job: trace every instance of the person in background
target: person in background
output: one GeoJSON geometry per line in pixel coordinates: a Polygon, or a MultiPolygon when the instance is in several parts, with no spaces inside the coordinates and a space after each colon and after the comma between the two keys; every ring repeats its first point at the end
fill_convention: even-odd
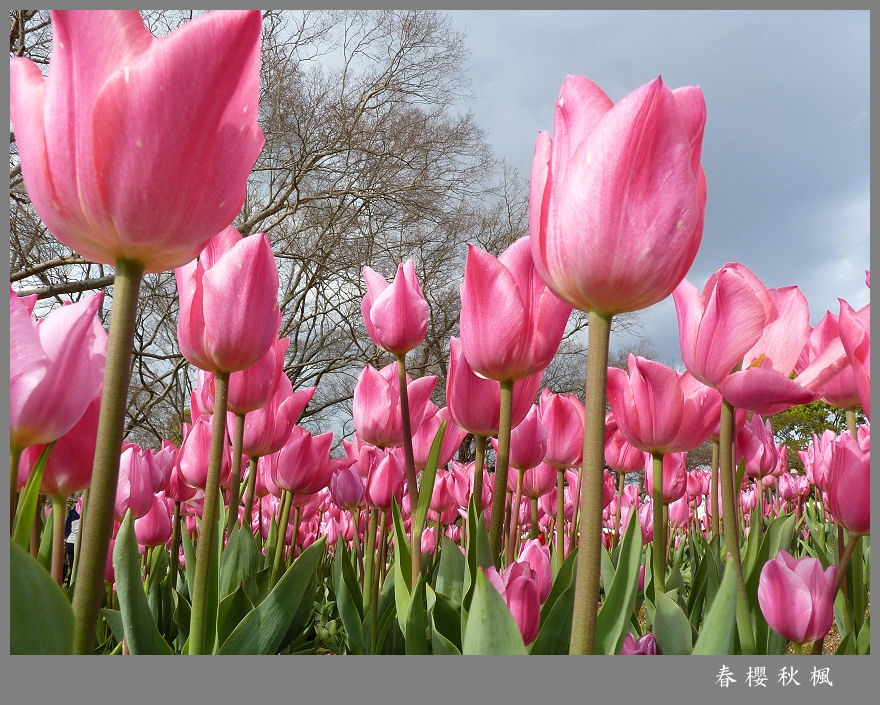
{"type": "Polygon", "coordinates": [[[80,525],[80,515],[76,509],[75,503],[69,510],[65,522],[65,555],[64,578],[63,582],[69,585],[68,581],[70,576],[74,560],[74,552],[80,525]]]}

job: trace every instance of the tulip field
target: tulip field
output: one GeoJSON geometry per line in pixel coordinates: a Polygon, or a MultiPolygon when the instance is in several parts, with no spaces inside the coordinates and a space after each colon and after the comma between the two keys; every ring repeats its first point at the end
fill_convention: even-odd
{"type": "Polygon", "coordinates": [[[25,186],[34,208],[52,236],[87,259],[116,268],[109,332],[100,323],[101,292],[35,317],[36,296],[19,296],[10,284],[10,652],[68,654],[870,654],[870,303],[857,311],[844,300],[812,327],[807,299],[797,284],[768,289],[744,261],[721,264],[705,283],[685,279],[701,244],[708,187],[700,159],[707,109],[701,89],[650,81],[615,103],[588,77],[567,76],[536,140],[530,185],[529,234],[496,254],[469,244],[463,262],[457,334],[447,338],[445,390],[434,376],[411,376],[407,356],[424,344],[430,316],[413,257],[384,273],[363,262],[362,325],[387,364],[357,368],[351,412],[355,433],[345,438],[297,425],[317,389],[295,389],[283,368],[292,340],[282,336],[277,255],[264,232],[243,236],[232,224],[245,203],[247,178],[265,142],[259,123],[261,12],[210,12],[157,40],[137,12],[52,12],[54,41],[47,76],[27,57],[11,58],[11,113],[25,186]],[[178,298],[177,347],[197,379],[179,441],[148,449],[124,438],[139,292],[145,274],[174,270],[178,298]],[[609,338],[613,317],[643,309],[672,296],[683,369],[631,354],[626,369],[609,366],[609,338]],[[843,412],[847,430],[817,432],[800,456],[802,473],[774,437],[773,415],[819,401],[843,412]],[[555,392],[543,375],[558,352],[574,309],[587,313],[589,342],[583,396],[555,392]],[[65,550],[65,519],[74,501],[79,524],[72,550],[65,550]],[[187,151],[178,174],[156,169],[153,160],[187,151]],[[709,442],[712,462],[693,469],[687,455],[709,442]],[[184,184],[193,198],[188,208],[165,217],[184,184]],[[171,110],[167,96],[186,85],[187,109],[171,110]],[[202,67],[196,81],[186,67],[195,61],[202,67]]]}

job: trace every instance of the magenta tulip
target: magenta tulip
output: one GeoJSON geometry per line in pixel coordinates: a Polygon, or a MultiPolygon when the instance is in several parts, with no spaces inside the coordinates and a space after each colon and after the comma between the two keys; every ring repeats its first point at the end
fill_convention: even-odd
{"type": "MultiPolygon", "coordinates": [[[[446,380],[446,400],[451,418],[458,427],[475,435],[487,437],[495,435],[499,432],[500,403],[500,388],[496,381],[475,375],[462,351],[461,341],[453,336],[450,340],[449,364],[446,380]]],[[[543,368],[533,374],[514,382],[512,398],[511,426],[515,427],[524,419],[535,399],[543,376],[543,368]]]]}
{"type": "Polygon", "coordinates": [[[773,303],[763,284],[750,270],[740,263],[728,263],[710,277],[701,293],[686,280],[682,281],[673,293],[678,321],[682,359],[687,369],[695,378],[717,390],[745,354],[760,338],[773,310],[773,303]]]}
{"type": "MultiPolygon", "coordinates": [[[[802,351],[795,370],[798,374],[802,372],[831,346],[841,346],[838,315],[826,310],[825,317],[811,330],[808,342],[802,351]]],[[[854,408],[860,405],[854,371],[851,365],[847,365],[841,371],[822,386],[820,395],[822,400],[831,405],[846,409],[854,408]]]]}
{"type": "Polygon", "coordinates": [[[426,335],[428,318],[428,306],[416,276],[413,260],[409,259],[399,266],[393,283],[389,284],[383,277],[368,266],[364,266],[363,273],[368,291],[361,304],[361,310],[370,339],[380,348],[400,357],[421,344],[426,335]]]}
{"type": "Polygon", "coordinates": [[[530,539],[525,541],[519,555],[518,562],[527,563],[533,572],[535,581],[538,587],[539,600],[541,604],[545,602],[552,588],[553,577],[551,565],[549,546],[541,544],[538,539],[530,539]]]}
{"type": "Polygon", "coordinates": [[[460,288],[461,299],[460,332],[463,353],[474,372],[490,379],[502,381],[522,379],[546,368],[558,350],[571,309],[554,295],[543,281],[534,266],[528,236],[518,240],[497,258],[479,248],[470,245],[466,262],[464,280],[460,288]]]}
{"type": "MultiPolygon", "coordinates": [[[[663,504],[669,504],[685,495],[687,484],[687,474],[685,462],[685,453],[668,453],[663,456],[662,479],[663,504]]],[[[647,488],[653,487],[653,456],[649,453],[644,453],[645,484],[647,488]]]]}
{"type": "Polygon", "coordinates": [[[134,528],[138,543],[143,546],[157,546],[165,544],[172,537],[172,530],[171,513],[163,495],[153,495],[151,507],[147,513],[134,521],[134,528]]]}
{"type": "Polygon", "coordinates": [[[437,467],[445,467],[452,459],[468,432],[455,425],[452,421],[447,407],[438,409],[429,400],[426,405],[426,411],[422,421],[412,438],[414,461],[416,467],[423,468],[427,465],[428,457],[436,434],[442,422],[447,421],[437,463],[437,467]],[[434,409],[433,413],[428,414],[432,406],[434,409]]]}
{"type": "Polygon", "coordinates": [[[120,460],[120,465],[114,509],[114,516],[116,521],[122,521],[127,510],[131,510],[133,518],[137,519],[147,514],[152,506],[154,496],[152,490],[152,456],[147,452],[142,450],[137,444],[129,443],[124,445],[120,460]]]}
{"type": "MultiPolygon", "coordinates": [[[[276,453],[281,449],[288,438],[291,430],[302,412],[313,396],[317,388],[313,387],[293,392],[289,378],[282,373],[273,396],[266,405],[248,413],[245,417],[242,452],[251,457],[259,457],[276,453]]],[[[231,429],[232,417],[227,416],[227,427],[231,429]]]]}
{"type": "Polygon", "coordinates": [[[486,577],[504,599],[514,618],[520,630],[524,643],[529,645],[537,636],[539,627],[541,602],[538,585],[535,579],[535,573],[527,562],[513,562],[500,575],[494,566],[486,569],[486,577]]]}
{"type": "MultiPolygon", "coordinates": [[[[205,490],[207,481],[212,428],[212,421],[210,416],[202,416],[185,435],[177,455],[176,463],[182,477],[188,485],[205,490]]],[[[220,486],[228,485],[231,468],[231,449],[225,440],[221,458],[221,465],[220,486]]]]}
{"type": "Polygon", "coordinates": [[[665,298],[683,278],[694,259],[701,241],[707,189],[700,159],[706,111],[701,90],[692,86],[671,91],[659,77],[629,94],[615,105],[594,82],[579,76],[567,76],[557,99],[553,139],[544,131],[537,138],[531,176],[530,209],[531,248],[538,271],[557,296],[579,310],[613,314],[645,308],[665,298]]]}
{"type": "Polygon", "coordinates": [[[866,416],[870,419],[870,303],[856,313],[846,301],[840,300],[841,309],[839,318],[840,334],[841,341],[853,370],[858,397],[866,416]]]}
{"type": "Polygon", "coordinates": [[[864,449],[850,434],[846,433],[838,437],[831,449],[831,456],[828,472],[828,507],[835,520],[852,534],[865,535],[870,534],[870,444],[864,449]]]}
{"type": "Polygon", "coordinates": [[[540,412],[541,420],[548,433],[547,446],[544,459],[548,464],[558,468],[578,467],[582,461],[585,410],[582,404],[573,394],[555,394],[545,387],[540,399],[540,412]]]}
{"type": "Polygon", "coordinates": [[[690,373],[679,374],[662,364],[630,354],[628,360],[629,374],[617,368],[609,368],[607,394],[614,418],[627,441],[637,448],[655,454],[665,454],[691,450],[705,441],[716,424],[720,413],[721,398],[718,392],[699,382],[690,373]]]}
{"type": "MultiPolygon", "coordinates": [[[[647,633],[638,639],[635,639],[632,633],[627,632],[620,653],[623,655],[657,655],[657,650],[656,639],[652,633],[647,633]]],[[[642,566],[642,575],[644,575],[644,566],[642,566]]]]}
{"type": "Polygon", "coordinates": [[[745,472],[748,476],[762,478],[772,473],[778,465],[778,451],[774,440],[772,427],[769,420],[763,421],[759,414],[754,414],[751,419],[736,436],[735,456],[738,464],[743,459],[745,463],[745,472]]]}
{"type": "Polygon", "coordinates": [[[820,560],[810,557],[795,558],[781,549],[774,559],[766,562],[760,574],[758,589],[758,599],[763,614],[770,627],[780,635],[796,643],[813,642],[823,638],[832,627],[834,595],[832,591],[838,566],[830,566],[823,571],[820,560]]]}
{"type": "MultiPolygon", "coordinates": [[[[354,390],[353,405],[353,414],[356,430],[361,440],[380,447],[397,447],[403,445],[402,415],[400,409],[400,398],[397,363],[392,363],[379,370],[368,365],[360,373],[354,390]]],[[[421,423],[427,404],[436,382],[436,376],[430,376],[411,381],[406,381],[410,415],[410,427],[417,430],[421,423]]]]}
{"type": "Polygon", "coordinates": [[[401,499],[407,500],[409,496],[404,496],[404,487],[405,467],[401,452],[395,448],[386,452],[384,456],[370,473],[367,479],[366,492],[366,501],[369,506],[387,511],[391,509],[393,498],[401,504],[401,499]]]}
{"type": "Polygon", "coordinates": [[[161,449],[158,451],[149,451],[152,456],[152,491],[156,493],[165,491],[169,484],[175,463],[178,450],[177,446],[167,440],[163,440],[161,449]]]}
{"type": "Polygon", "coordinates": [[[253,366],[267,353],[276,338],[281,316],[277,301],[278,274],[268,238],[261,234],[244,238],[230,226],[211,239],[195,260],[175,270],[180,300],[180,313],[178,323],[178,339],[181,351],[188,361],[201,369],[214,372],[233,372],[253,366]]]}
{"type": "Polygon", "coordinates": [[[57,308],[39,322],[31,316],[32,302],[20,301],[10,286],[10,448],[20,450],[30,445],[45,444],[58,439],[72,429],[101,390],[108,337],[95,315],[103,297],[103,293],[57,308]]]}
{"type": "MultiPolygon", "coordinates": [[[[533,404],[524,420],[512,430],[510,441],[510,466],[522,470],[533,468],[543,461],[547,445],[548,433],[541,420],[540,414],[537,406],[533,404]]],[[[512,484],[515,489],[516,476],[508,475],[508,485],[512,484]]],[[[497,440],[493,438],[492,442],[497,454],[497,440]]]]}
{"type": "Polygon", "coordinates": [[[611,468],[620,472],[632,472],[642,469],[644,465],[643,452],[628,442],[620,430],[613,413],[608,411],[605,418],[605,444],[604,455],[606,464],[611,468]]]}
{"type": "Polygon", "coordinates": [[[335,505],[343,509],[350,510],[364,505],[365,497],[365,485],[355,465],[340,467],[334,473],[329,484],[330,494],[335,505]]]}
{"type": "Polygon", "coordinates": [[[290,344],[290,338],[275,339],[264,355],[255,363],[249,367],[230,374],[228,391],[227,410],[235,414],[245,414],[256,410],[267,405],[274,395],[283,372],[284,356],[290,344]]]}
{"type": "Polygon", "coordinates": [[[329,464],[329,453],[334,435],[330,432],[315,436],[301,427],[294,426],[285,444],[278,453],[278,461],[274,481],[280,488],[296,494],[308,495],[328,486],[332,475],[332,469],[329,464]]]}
{"type": "Polygon", "coordinates": [[[247,177],[265,141],[258,123],[261,16],[257,11],[207,13],[161,39],[152,36],[137,11],[52,11],[54,39],[47,78],[30,59],[12,58],[10,77],[11,112],[25,185],[37,213],[56,238],[92,261],[115,265],[119,259],[142,263],[148,272],[175,268],[192,259],[207,240],[233,220],[244,204],[247,177]]]}

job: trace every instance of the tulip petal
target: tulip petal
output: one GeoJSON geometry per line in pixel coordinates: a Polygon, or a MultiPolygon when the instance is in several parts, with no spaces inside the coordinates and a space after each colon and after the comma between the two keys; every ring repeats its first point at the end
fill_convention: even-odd
{"type": "Polygon", "coordinates": [[[818,400],[818,394],[804,387],[795,380],[789,379],[787,375],[772,369],[753,367],[733,373],[721,384],[721,393],[734,407],[741,408],[766,416],[773,415],[797,405],[809,403],[818,400]]]}

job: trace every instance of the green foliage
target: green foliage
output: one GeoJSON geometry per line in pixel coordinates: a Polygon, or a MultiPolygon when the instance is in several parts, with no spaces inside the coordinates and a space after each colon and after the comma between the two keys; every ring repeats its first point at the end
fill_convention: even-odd
{"type": "MultiPolygon", "coordinates": [[[[803,464],[797,454],[797,450],[805,450],[812,441],[812,434],[819,436],[828,428],[839,434],[846,430],[845,410],[818,401],[797,406],[770,417],[771,423],[776,441],[788,447],[787,459],[789,467],[803,473],[803,464]]],[[[859,408],[856,412],[856,425],[867,423],[867,419],[859,408]]]]}

